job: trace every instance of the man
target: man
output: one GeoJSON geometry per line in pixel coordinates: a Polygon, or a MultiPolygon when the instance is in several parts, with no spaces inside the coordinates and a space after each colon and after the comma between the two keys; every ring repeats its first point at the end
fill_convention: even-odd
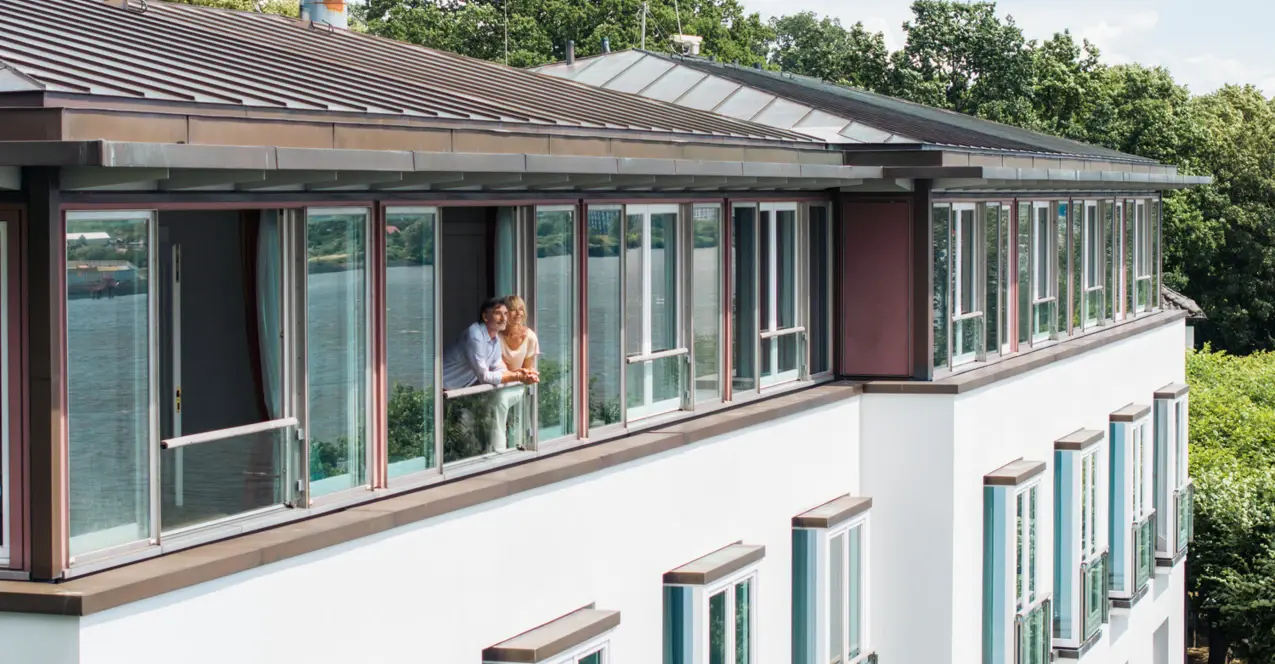
{"type": "MultiPolygon", "coordinates": [[[[505,329],[508,318],[508,309],[501,298],[490,298],[481,304],[479,320],[468,327],[458,340],[446,348],[443,365],[443,385],[445,390],[452,390],[484,384],[496,387],[513,382],[532,384],[539,381],[538,371],[523,369],[509,370],[503,363],[499,333],[505,329]]],[[[497,415],[507,414],[508,407],[500,394],[493,403],[493,422],[490,444],[494,451],[503,451],[506,447],[506,418],[497,415]]]]}

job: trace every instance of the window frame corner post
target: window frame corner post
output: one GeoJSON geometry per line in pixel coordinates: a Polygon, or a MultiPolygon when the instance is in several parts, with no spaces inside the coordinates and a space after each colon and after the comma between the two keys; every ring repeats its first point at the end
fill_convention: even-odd
{"type": "Polygon", "coordinates": [[[65,215],[62,209],[59,172],[55,167],[25,168],[22,179],[27,200],[28,220],[26,242],[28,296],[24,335],[27,340],[27,405],[30,414],[44,413],[48,416],[27,418],[27,480],[26,485],[28,530],[25,545],[27,567],[34,580],[53,580],[62,577],[69,564],[69,495],[66,306],[65,297],[65,215]]]}
{"type": "Polygon", "coordinates": [[[368,253],[371,316],[370,321],[371,373],[371,419],[372,423],[369,450],[369,483],[373,489],[388,487],[388,390],[386,297],[387,271],[387,206],[377,201],[372,207],[371,212],[368,253]]]}
{"type": "Polygon", "coordinates": [[[935,370],[933,353],[934,343],[934,330],[932,293],[934,276],[933,253],[934,238],[933,233],[932,191],[933,181],[928,179],[915,179],[912,195],[912,282],[911,286],[912,304],[910,353],[911,357],[911,376],[914,380],[927,381],[932,380],[935,370]]]}

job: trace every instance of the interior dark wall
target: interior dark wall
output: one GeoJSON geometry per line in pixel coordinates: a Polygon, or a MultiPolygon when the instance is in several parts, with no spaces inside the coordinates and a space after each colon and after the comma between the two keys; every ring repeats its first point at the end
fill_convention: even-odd
{"type": "Polygon", "coordinates": [[[493,229],[492,208],[477,207],[446,208],[442,212],[442,242],[440,257],[443,278],[442,287],[443,343],[452,344],[468,326],[477,320],[478,310],[483,300],[493,296],[494,285],[491,270],[491,253],[495,240],[493,229]]]}
{"type": "MultiPolygon", "coordinates": [[[[181,313],[182,351],[183,435],[259,422],[262,418],[249,344],[256,342],[249,335],[245,295],[244,256],[238,210],[223,211],[187,211],[161,212],[159,218],[161,230],[161,263],[166,263],[173,244],[182,245],[182,309],[181,313]]],[[[163,365],[165,375],[170,370],[163,365]]]]}

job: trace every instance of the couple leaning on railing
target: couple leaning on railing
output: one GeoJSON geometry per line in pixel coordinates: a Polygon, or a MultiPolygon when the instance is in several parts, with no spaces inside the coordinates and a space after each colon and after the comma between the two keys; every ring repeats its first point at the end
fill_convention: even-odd
{"type": "Polygon", "coordinates": [[[506,423],[510,409],[521,402],[523,389],[502,389],[536,384],[541,380],[536,361],[540,351],[536,333],[526,326],[527,311],[525,301],[515,295],[502,298],[491,298],[481,304],[478,321],[470,325],[458,339],[446,348],[443,363],[444,398],[450,400],[496,391],[483,409],[489,412],[492,426],[488,428],[487,452],[498,452],[509,449],[506,423]]]}

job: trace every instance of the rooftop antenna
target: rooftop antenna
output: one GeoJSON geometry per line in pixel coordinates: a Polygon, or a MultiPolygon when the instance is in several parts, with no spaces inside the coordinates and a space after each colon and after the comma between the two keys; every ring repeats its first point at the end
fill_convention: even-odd
{"type": "Polygon", "coordinates": [[[640,9],[641,25],[641,49],[646,50],[646,25],[648,9],[648,2],[643,2],[640,9]]]}
{"type": "Polygon", "coordinates": [[[503,4],[504,14],[504,62],[505,66],[509,66],[509,61],[508,57],[509,53],[509,30],[508,7],[508,0],[504,0],[503,4]]]}
{"type": "Polygon", "coordinates": [[[677,21],[679,34],[684,34],[680,20],[680,9],[679,11],[677,0],[674,0],[675,10],[675,14],[677,21]]]}

